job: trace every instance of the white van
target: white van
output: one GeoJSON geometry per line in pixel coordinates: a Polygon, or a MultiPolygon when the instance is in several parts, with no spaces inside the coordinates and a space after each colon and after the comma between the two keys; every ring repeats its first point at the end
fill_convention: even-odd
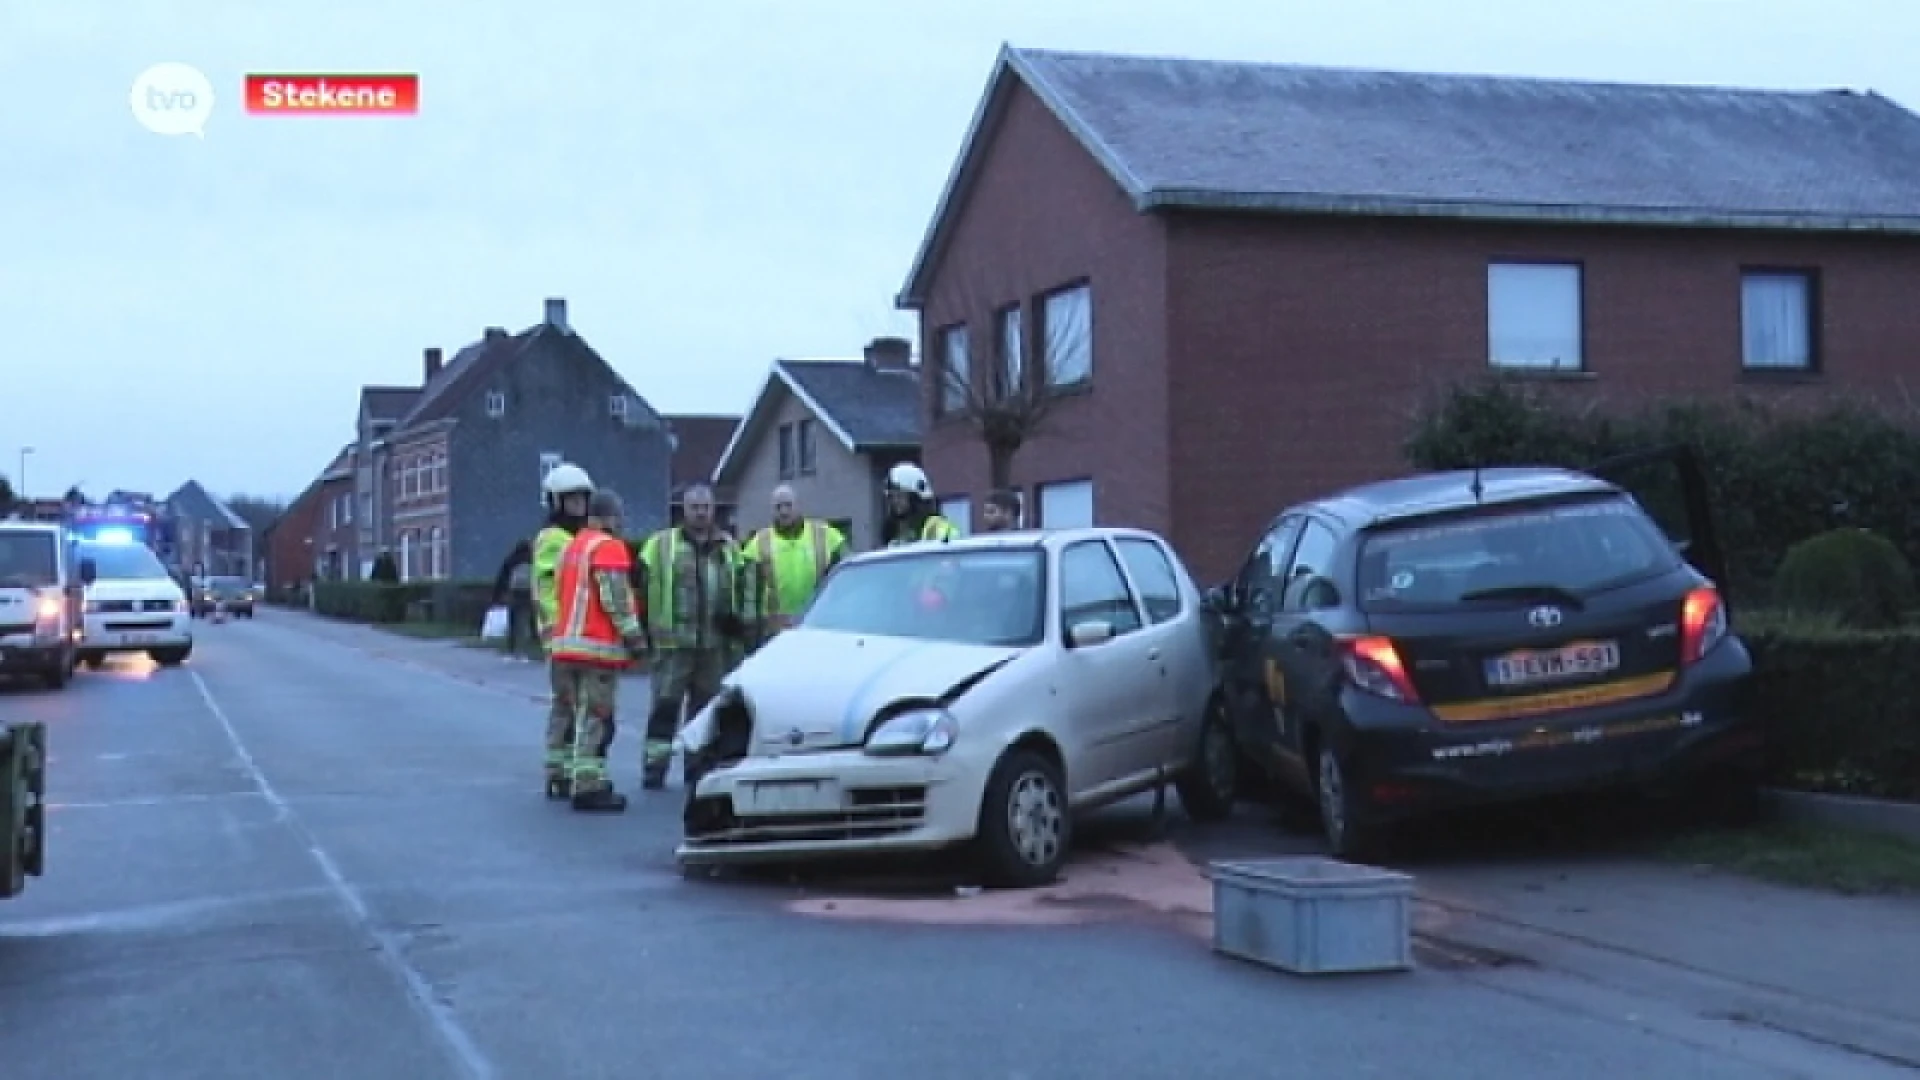
{"type": "Polygon", "coordinates": [[[184,663],[193,648],[190,603],[185,593],[150,548],[138,542],[106,542],[91,540],[81,542],[77,549],[86,574],[84,627],[79,650],[80,661],[96,669],[110,653],[144,652],[163,667],[184,663]]]}
{"type": "Polygon", "coordinates": [[[69,534],[59,524],[19,520],[0,521],[0,675],[25,675],[38,678],[51,689],[64,689],[74,672],[82,628],[83,591],[86,575],[69,534]]]}

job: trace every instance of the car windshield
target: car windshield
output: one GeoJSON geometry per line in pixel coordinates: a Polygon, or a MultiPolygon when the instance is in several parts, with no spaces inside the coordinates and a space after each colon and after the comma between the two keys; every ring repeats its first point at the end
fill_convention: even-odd
{"type": "Polygon", "coordinates": [[[1580,597],[1673,568],[1679,557],[1665,536],[1629,497],[1609,496],[1599,499],[1480,515],[1436,525],[1386,529],[1368,534],[1362,546],[1358,585],[1363,609],[1376,611],[1439,608],[1476,603],[1537,603],[1544,597],[1580,597]]]}
{"type": "Polygon", "coordinates": [[[0,531],[0,588],[36,588],[57,584],[57,550],[54,535],[44,531],[0,531]]]}
{"type": "Polygon", "coordinates": [[[139,544],[94,544],[82,545],[81,556],[94,562],[97,580],[136,580],[169,579],[168,573],[157,557],[149,548],[139,544]]]}
{"type": "Polygon", "coordinates": [[[1045,555],[1037,549],[956,551],[950,549],[846,564],[832,572],[800,622],[805,628],[980,645],[1025,646],[1037,643],[1044,633],[1045,555]]]}
{"type": "Polygon", "coordinates": [[[224,576],[210,579],[210,587],[221,590],[244,591],[249,587],[247,579],[239,577],[228,577],[224,576]]]}

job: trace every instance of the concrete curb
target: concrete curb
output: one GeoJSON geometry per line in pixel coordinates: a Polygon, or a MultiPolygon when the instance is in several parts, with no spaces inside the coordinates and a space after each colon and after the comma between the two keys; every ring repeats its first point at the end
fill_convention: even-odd
{"type": "Polygon", "coordinates": [[[1801,792],[1782,789],[1767,789],[1765,795],[1768,805],[1785,821],[1834,826],[1887,835],[1920,844],[1920,804],[1863,797],[1801,792]]]}

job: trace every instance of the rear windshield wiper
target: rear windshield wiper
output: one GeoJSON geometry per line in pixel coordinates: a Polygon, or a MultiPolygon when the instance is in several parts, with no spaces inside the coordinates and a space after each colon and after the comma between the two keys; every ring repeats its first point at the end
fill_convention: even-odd
{"type": "Polygon", "coordinates": [[[1495,587],[1468,591],[1460,595],[1459,600],[1463,603],[1506,600],[1521,602],[1555,602],[1579,611],[1584,605],[1584,600],[1578,595],[1562,587],[1543,584],[1532,584],[1495,587]]]}

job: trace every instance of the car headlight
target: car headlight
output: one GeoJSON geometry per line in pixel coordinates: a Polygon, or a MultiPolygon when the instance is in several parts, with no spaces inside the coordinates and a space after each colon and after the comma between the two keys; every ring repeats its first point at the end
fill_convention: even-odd
{"type": "Polygon", "coordinates": [[[58,619],[63,606],[61,599],[57,596],[49,595],[43,595],[38,598],[35,611],[37,621],[53,621],[58,619]]]}
{"type": "Polygon", "coordinates": [[[927,707],[907,710],[891,717],[879,726],[867,739],[864,748],[867,753],[877,755],[942,754],[951,748],[957,736],[958,726],[953,716],[943,708],[927,707]]]}

